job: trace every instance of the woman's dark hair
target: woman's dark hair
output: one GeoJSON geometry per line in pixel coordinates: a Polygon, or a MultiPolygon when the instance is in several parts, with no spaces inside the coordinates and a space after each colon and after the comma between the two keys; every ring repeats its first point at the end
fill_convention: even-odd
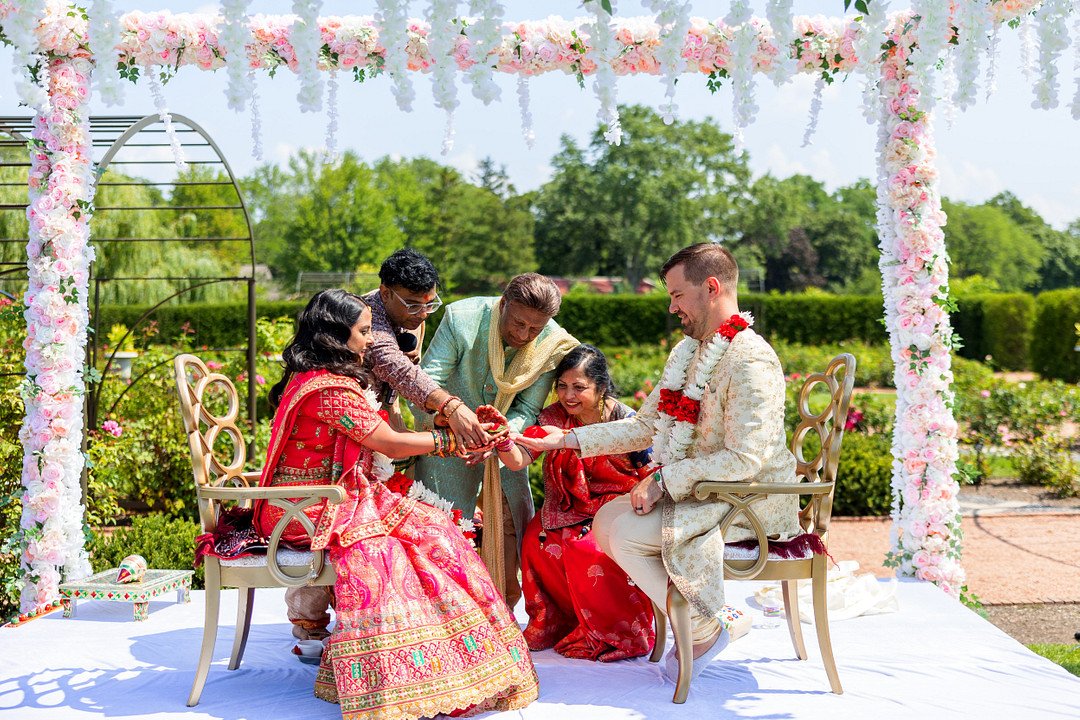
{"type": "Polygon", "coordinates": [[[597,347],[587,344],[580,344],[564,356],[556,368],[555,375],[556,379],[560,378],[563,374],[572,369],[581,368],[583,373],[596,384],[603,397],[615,397],[617,393],[617,388],[611,377],[606,357],[597,347]]]}
{"type": "Polygon", "coordinates": [[[368,378],[355,353],[347,345],[353,328],[368,304],[359,296],[341,289],[322,290],[313,296],[303,311],[299,314],[296,333],[282,353],[285,369],[282,379],[271,389],[269,397],[271,407],[276,409],[292,374],[312,370],[324,369],[334,374],[357,379],[364,388],[368,386],[368,378]]]}
{"type": "Polygon", "coordinates": [[[404,248],[396,251],[387,258],[382,264],[379,271],[379,277],[382,285],[402,287],[413,293],[425,293],[433,289],[438,285],[439,279],[438,272],[428,258],[421,253],[410,248],[404,248]]]}

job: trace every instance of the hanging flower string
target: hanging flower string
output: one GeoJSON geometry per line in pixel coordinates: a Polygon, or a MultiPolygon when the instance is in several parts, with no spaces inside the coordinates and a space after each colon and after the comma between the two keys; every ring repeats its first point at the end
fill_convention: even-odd
{"type": "Polygon", "coordinates": [[[164,126],[164,130],[169,141],[175,163],[178,170],[183,171],[188,168],[182,146],[172,122],[172,118],[167,106],[162,83],[155,69],[148,67],[144,69],[157,112],[164,126]]]}
{"type": "Polygon", "coordinates": [[[441,153],[446,156],[453,147],[454,130],[453,125],[454,112],[458,105],[456,79],[457,70],[454,56],[460,31],[460,26],[456,16],[457,0],[433,0],[428,10],[429,29],[426,37],[428,51],[432,59],[431,71],[433,94],[435,105],[446,113],[446,126],[441,153]]]}
{"type": "MultiPolygon", "coordinates": [[[[27,0],[9,7],[7,15],[3,19],[4,24],[3,31],[8,40],[13,46],[12,71],[15,76],[16,91],[21,103],[34,110],[47,111],[49,107],[48,80],[49,65],[41,61],[40,53],[42,49],[38,39],[39,19],[45,16],[47,6],[45,0],[27,0]]],[[[77,37],[74,31],[79,18],[69,16],[63,23],[72,36],[77,37]]],[[[50,11],[55,15],[55,9],[50,7],[50,11]]],[[[61,39],[58,32],[55,39],[61,39]]]]}
{"type": "Polygon", "coordinates": [[[248,26],[247,10],[251,0],[221,0],[223,20],[219,34],[219,41],[225,54],[225,60],[227,72],[227,83],[225,92],[228,106],[231,110],[238,112],[244,109],[251,97],[253,79],[248,70],[250,63],[247,48],[247,44],[251,36],[248,26]]]}
{"type": "Polygon", "coordinates": [[[802,147],[807,147],[812,144],[813,138],[816,132],[822,107],[822,99],[825,83],[824,79],[819,76],[815,83],[814,92],[811,103],[809,120],[802,141],[802,147]]]}
{"type": "Polygon", "coordinates": [[[493,76],[493,60],[502,42],[503,34],[502,22],[504,11],[500,0],[470,0],[469,5],[470,18],[466,30],[466,42],[463,47],[467,49],[467,59],[459,61],[459,65],[469,64],[465,80],[472,85],[472,94],[486,105],[501,98],[501,90],[493,76]]]}
{"type": "Polygon", "coordinates": [[[97,91],[106,105],[114,106],[122,103],[124,95],[122,81],[118,69],[116,48],[120,41],[120,30],[119,17],[110,0],[94,0],[87,11],[89,26],[88,32],[91,49],[95,59],[95,69],[93,75],[97,91]]]}
{"type": "Polygon", "coordinates": [[[376,0],[377,12],[374,20],[379,30],[380,39],[384,49],[384,68],[389,75],[393,84],[392,91],[399,108],[404,111],[411,111],[415,93],[407,71],[411,67],[406,53],[409,37],[406,29],[408,3],[404,0],[376,0]]]}
{"type": "Polygon", "coordinates": [[[958,47],[955,52],[955,66],[956,86],[952,98],[961,111],[973,106],[978,96],[978,82],[981,58],[991,43],[990,37],[991,19],[988,0],[973,0],[957,6],[955,18],[958,47]]]}
{"type": "Polygon", "coordinates": [[[339,109],[338,104],[338,87],[337,70],[331,70],[327,82],[327,114],[328,118],[325,145],[327,161],[334,162],[337,158],[337,142],[339,109]]]}
{"type": "Polygon", "coordinates": [[[252,154],[253,158],[260,162],[263,162],[263,153],[261,131],[261,122],[258,89],[254,81],[253,71],[248,72],[251,92],[250,99],[252,154]]]}
{"type": "Polygon", "coordinates": [[[735,126],[734,133],[736,151],[742,151],[744,129],[752,123],[758,110],[754,96],[753,68],[751,59],[757,40],[757,30],[751,22],[752,18],[748,0],[732,0],[729,14],[725,19],[726,24],[734,31],[731,40],[732,55],[731,66],[728,72],[732,81],[732,91],[733,113],[735,126]]]}
{"type": "Polygon", "coordinates": [[[522,134],[528,148],[533,149],[535,142],[535,134],[533,128],[533,118],[530,106],[530,94],[529,81],[526,76],[519,76],[517,82],[517,92],[522,130],[522,134]]]}
{"type": "Polygon", "coordinates": [[[296,59],[298,77],[300,86],[297,96],[298,106],[301,112],[316,112],[322,110],[323,85],[319,67],[322,40],[319,27],[318,12],[322,5],[322,0],[293,0],[292,8],[296,17],[291,27],[290,38],[296,59]]]}
{"type": "Polygon", "coordinates": [[[593,86],[599,104],[598,119],[604,127],[604,137],[609,144],[620,145],[622,140],[622,129],[617,104],[617,91],[614,72],[610,63],[617,53],[614,34],[611,27],[616,6],[615,0],[611,0],[612,15],[607,12],[599,1],[592,2],[591,6],[594,16],[591,26],[592,32],[593,46],[587,54],[591,56],[594,71],[593,86]]]}
{"type": "Polygon", "coordinates": [[[1068,47],[1070,40],[1068,32],[1067,20],[1072,0],[1044,0],[1037,13],[1038,27],[1038,59],[1035,67],[1034,100],[1031,106],[1036,109],[1050,109],[1058,107],[1060,87],[1057,66],[1061,55],[1068,47]]]}
{"type": "Polygon", "coordinates": [[[1073,31],[1074,63],[1073,67],[1074,75],[1074,81],[1076,88],[1070,107],[1072,118],[1076,120],[1080,120],[1080,11],[1074,13],[1073,26],[1073,31]]]}
{"type": "MultiPolygon", "coordinates": [[[[792,8],[793,0],[769,0],[766,9],[766,18],[773,37],[773,43],[777,49],[777,54],[770,75],[775,85],[779,86],[789,81],[796,71],[795,61],[791,51],[794,40],[794,28],[792,8]]],[[[879,0],[870,4],[870,8],[875,8],[881,1],[887,4],[887,0],[879,0]]]]}
{"type": "Polygon", "coordinates": [[[665,103],[660,106],[660,113],[665,123],[672,124],[677,118],[678,107],[675,101],[677,78],[685,72],[687,65],[683,52],[687,32],[690,26],[690,3],[686,0],[647,0],[646,6],[657,14],[656,21],[660,29],[659,46],[656,51],[656,56],[663,78],[665,90],[665,103]]]}

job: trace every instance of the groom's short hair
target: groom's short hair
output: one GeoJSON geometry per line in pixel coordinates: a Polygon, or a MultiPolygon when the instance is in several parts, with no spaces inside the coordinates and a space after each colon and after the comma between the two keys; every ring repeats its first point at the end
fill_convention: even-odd
{"type": "Polygon", "coordinates": [[[738,279],[738,264],[731,252],[717,243],[698,243],[679,250],[667,260],[661,269],[660,276],[663,281],[667,275],[676,266],[683,265],[683,272],[687,280],[696,284],[704,283],[709,277],[716,277],[722,286],[733,293],[737,291],[738,279]]]}
{"type": "Polygon", "coordinates": [[[502,296],[506,302],[514,302],[531,309],[541,312],[550,317],[557,315],[561,306],[561,294],[558,287],[552,279],[537,273],[524,273],[513,278],[504,289],[502,296]]]}

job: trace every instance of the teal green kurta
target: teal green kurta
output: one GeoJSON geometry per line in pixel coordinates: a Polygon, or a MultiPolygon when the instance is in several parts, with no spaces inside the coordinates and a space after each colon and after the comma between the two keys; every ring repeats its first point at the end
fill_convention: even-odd
{"type": "MultiPolygon", "coordinates": [[[[494,404],[498,390],[488,362],[488,337],[492,313],[497,297],[477,297],[450,303],[430,345],[424,353],[421,367],[440,387],[461,398],[472,410],[483,404],[494,404]]],[[[484,475],[483,464],[468,467],[462,459],[421,456],[416,466],[416,479],[471,517],[474,510],[484,475]]],[[[556,375],[553,370],[541,375],[533,385],[518,393],[506,415],[512,430],[519,431],[535,423],[536,416],[544,408],[556,375]]],[[[502,488],[512,513],[519,540],[526,525],[534,513],[527,470],[511,471],[503,467],[501,471],[502,488]]],[[[432,416],[413,406],[418,428],[431,428],[432,416]]],[[[559,326],[550,319],[537,340],[542,340],[559,326]]],[[[505,362],[508,367],[517,349],[506,347],[505,362]]]]}

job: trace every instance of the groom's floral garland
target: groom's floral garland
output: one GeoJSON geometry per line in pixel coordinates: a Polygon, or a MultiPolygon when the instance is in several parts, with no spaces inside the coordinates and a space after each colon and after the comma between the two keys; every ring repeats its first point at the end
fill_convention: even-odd
{"type": "Polygon", "coordinates": [[[693,382],[687,386],[688,369],[701,342],[688,337],[677,345],[660,381],[659,421],[657,425],[653,445],[657,460],[662,466],[684,459],[692,441],[706,384],[737,333],[751,326],[755,320],[748,311],[731,316],[719,329],[700,356],[693,382]]]}

